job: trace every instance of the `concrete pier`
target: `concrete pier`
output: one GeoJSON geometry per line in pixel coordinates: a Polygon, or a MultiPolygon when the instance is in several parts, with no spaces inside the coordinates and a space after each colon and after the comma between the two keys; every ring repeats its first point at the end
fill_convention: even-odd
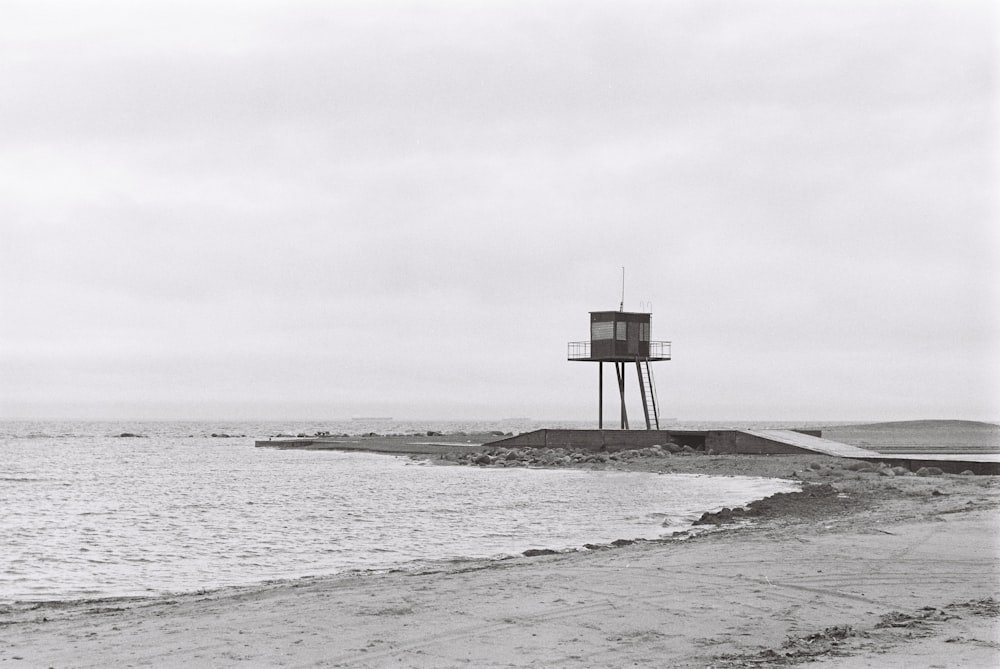
{"type": "Polygon", "coordinates": [[[885,453],[823,438],[819,430],[758,430],[754,429],[712,430],[580,430],[543,429],[489,442],[490,447],[523,448],[570,448],[593,451],[616,451],[643,448],[657,444],[678,443],[703,451],[730,454],[780,455],[811,454],[871,461],[904,466],[912,471],[924,467],[937,467],[948,473],[972,472],[978,474],[1000,474],[1000,454],[980,453],[885,453]]]}
{"type": "Polygon", "coordinates": [[[904,466],[912,471],[924,467],[936,467],[948,473],[972,472],[978,474],[1000,474],[1000,454],[987,452],[967,453],[944,452],[932,453],[883,452],[822,438],[820,430],[770,430],[748,429],[709,430],[605,430],[541,429],[514,436],[503,436],[493,433],[420,436],[414,435],[323,436],[256,440],[255,446],[286,449],[356,451],[402,455],[412,454],[433,455],[479,451],[485,446],[515,449],[532,448],[557,448],[612,452],[673,443],[688,446],[699,451],[723,454],[789,455],[811,454],[862,460],[904,466]]]}

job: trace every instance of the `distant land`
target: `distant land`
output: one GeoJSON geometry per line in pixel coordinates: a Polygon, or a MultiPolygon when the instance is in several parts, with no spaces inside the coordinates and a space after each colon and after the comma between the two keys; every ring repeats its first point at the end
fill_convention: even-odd
{"type": "Polygon", "coordinates": [[[942,419],[938,420],[916,420],[822,427],[822,437],[864,448],[869,448],[884,453],[952,453],[957,454],[1000,453],[1000,425],[986,422],[942,419]]]}

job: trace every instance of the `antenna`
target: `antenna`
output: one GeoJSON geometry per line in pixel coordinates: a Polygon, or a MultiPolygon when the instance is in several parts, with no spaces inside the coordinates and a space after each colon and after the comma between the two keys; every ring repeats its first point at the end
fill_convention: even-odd
{"type": "Polygon", "coordinates": [[[620,307],[619,312],[623,312],[624,303],[625,283],[625,268],[626,267],[622,266],[622,286],[620,307]]]}

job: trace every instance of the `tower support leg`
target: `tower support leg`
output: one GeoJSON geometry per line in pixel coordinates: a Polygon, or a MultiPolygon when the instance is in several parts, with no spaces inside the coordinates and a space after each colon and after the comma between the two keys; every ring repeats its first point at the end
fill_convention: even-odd
{"type": "Polygon", "coordinates": [[[614,362],[619,388],[621,404],[621,429],[625,430],[629,429],[625,399],[625,363],[614,362]]]}
{"type": "Polygon", "coordinates": [[[599,361],[599,386],[598,390],[599,400],[599,429],[603,430],[603,361],[599,361]]]}

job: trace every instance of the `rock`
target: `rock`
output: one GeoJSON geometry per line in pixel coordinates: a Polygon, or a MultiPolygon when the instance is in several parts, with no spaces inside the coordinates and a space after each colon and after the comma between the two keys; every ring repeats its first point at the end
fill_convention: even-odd
{"type": "Polygon", "coordinates": [[[673,443],[669,443],[664,447],[670,454],[675,454],[681,451],[682,447],[677,444],[673,443]]]}
{"type": "MultiPolygon", "coordinates": [[[[812,497],[819,498],[833,496],[837,495],[837,490],[831,485],[827,483],[823,484],[812,485],[807,488],[805,488],[798,494],[803,494],[808,497],[812,497]]],[[[776,493],[773,497],[781,495],[788,497],[797,493],[776,493]]]]}
{"type": "Polygon", "coordinates": [[[855,460],[848,464],[845,468],[851,471],[868,472],[874,472],[878,467],[870,462],[859,460],[855,460]]]}
{"type": "Polygon", "coordinates": [[[611,542],[612,547],[613,546],[619,547],[627,545],[634,544],[635,542],[634,540],[622,539],[618,539],[611,542]]]}
{"type": "Polygon", "coordinates": [[[880,476],[891,477],[895,477],[896,475],[894,471],[890,468],[882,468],[877,471],[880,476]]]}
{"type": "Polygon", "coordinates": [[[142,435],[135,433],[127,432],[123,432],[116,436],[119,438],[142,438],[142,435]]]}
{"type": "Polygon", "coordinates": [[[930,476],[936,476],[943,475],[944,471],[939,468],[935,467],[922,467],[915,472],[917,476],[925,477],[930,476]]]}
{"type": "Polygon", "coordinates": [[[474,459],[473,463],[480,465],[491,465],[494,461],[492,457],[486,453],[482,453],[474,459]]]}
{"type": "Polygon", "coordinates": [[[891,469],[896,476],[904,476],[912,474],[906,467],[900,466],[896,466],[891,469]]]}
{"type": "Polygon", "coordinates": [[[961,472],[960,471],[960,475],[965,476],[970,476],[975,475],[973,471],[971,470],[965,470],[961,472]]]}
{"type": "Polygon", "coordinates": [[[705,512],[700,519],[694,522],[693,525],[716,524],[716,525],[734,521],[734,519],[748,514],[747,510],[739,507],[733,508],[725,507],[717,512],[705,512]]]}
{"type": "Polygon", "coordinates": [[[544,555],[552,555],[557,554],[557,551],[550,549],[530,549],[523,552],[522,555],[526,557],[532,557],[544,555]]]}
{"type": "Polygon", "coordinates": [[[717,524],[720,524],[721,522],[715,513],[709,512],[704,512],[700,518],[692,523],[694,525],[717,524]]]}
{"type": "Polygon", "coordinates": [[[816,462],[811,462],[808,464],[808,468],[812,470],[818,470],[822,469],[822,465],[820,463],[816,462]]]}

